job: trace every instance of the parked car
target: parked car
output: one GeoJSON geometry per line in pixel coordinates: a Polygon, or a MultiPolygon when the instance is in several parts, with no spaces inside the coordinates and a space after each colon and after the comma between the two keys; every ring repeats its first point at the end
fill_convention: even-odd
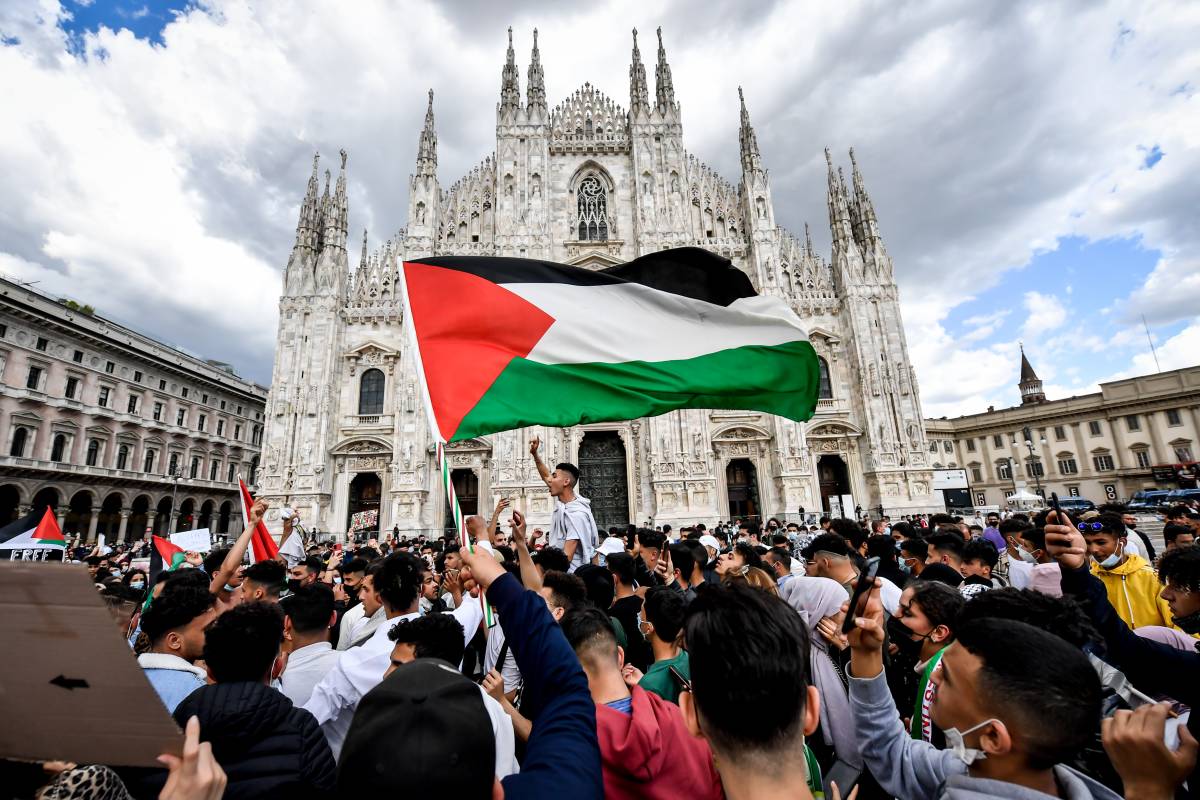
{"type": "Polygon", "coordinates": [[[1200,488],[1196,489],[1180,489],[1169,492],[1164,504],[1168,506],[1191,501],[1200,500],[1200,488]]]}
{"type": "Polygon", "coordinates": [[[1059,504],[1061,509],[1069,514],[1077,514],[1095,509],[1096,505],[1094,502],[1081,497],[1067,497],[1063,498],[1059,498],[1059,504]]]}
{"type": "Polygon", "coordinates": [[[1135,493],[1128,503],[1128,508],[1132,511],[1151,511],[1156,509],[1166,501],[1170,493],[1170,490],[1144,490],[1135,493]]]}

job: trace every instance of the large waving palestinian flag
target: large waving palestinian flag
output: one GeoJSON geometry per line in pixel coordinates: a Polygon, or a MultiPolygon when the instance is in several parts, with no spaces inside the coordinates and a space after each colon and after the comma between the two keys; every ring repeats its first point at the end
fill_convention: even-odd
{"type": "Polygon", "coordinates": [[[561,426],[651,416],[682,408],[758,410],[801,421],[813,416],[818,392],[819,364],[799,318],[780,298],[756,295],[748,277],[727,260],[699,248],[682,248],[652,254],[610,269],[597,271],[526,259],[478,257],[433,257],[404,262],[402,279],[432,416],[442,439],[448,441],[533,425],[561,426]]]}

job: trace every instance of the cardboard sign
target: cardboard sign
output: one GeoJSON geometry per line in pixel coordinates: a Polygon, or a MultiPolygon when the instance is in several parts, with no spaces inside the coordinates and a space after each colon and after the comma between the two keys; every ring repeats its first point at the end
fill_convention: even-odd
{"type": "Polygon", "coordinates": [[[185,551],[191,551],[205,553],[210,552],[212,548],[211,535],[208,528],[177,532],[170,534],[170,541],[185,551]]]}
{"type": "Polygon", "coordinates": [[[114,766],[162,767],[155,758],[162,753],[181,753],[184,738],[137,663],[136,659],[82,565],[0,561],[0,670],[0,758],[37,761],[59,760],[83,764],[96,763],[114,766]]]}

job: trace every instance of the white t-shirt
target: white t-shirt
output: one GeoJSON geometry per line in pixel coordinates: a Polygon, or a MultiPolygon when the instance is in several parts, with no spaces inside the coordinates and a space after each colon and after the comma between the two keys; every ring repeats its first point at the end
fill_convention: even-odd
{"type": "Polygon", "coordinates": [[[590,500],[578,495],[572,501],[564,503],[555,498],[550,531],[546,545],[563,549],[567,541],[574,540],[578,541],[568,572],[573,572],[580,566],[591,563],[598,544],[598,535],[595,521],[590,506],[590,500]]]}
{"type": "MultiPolygon", "coordinates": [[[[497,618],[494,625],[488,629],[484,661],[484,669],[485,673],[495,669],[501,651],[504,647],[506,640],[503,628],[502,629],[497,618]]],[[[505,661],[500,671],[504,681],[505,693],[521,688],[523,679],[514,654],[510,647],[505,656],[505,661]]]]}

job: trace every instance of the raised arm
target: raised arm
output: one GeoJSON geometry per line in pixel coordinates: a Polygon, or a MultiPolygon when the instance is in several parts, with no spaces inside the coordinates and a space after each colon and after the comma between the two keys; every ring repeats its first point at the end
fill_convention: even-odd
{"type": "Polygon", "coordinates": [[[541,478],[548,486],[551,472],[539,457],[540,437],[534,437],[530,443],[529,449],[541,478]]]}
{"type": "Polygon", "coordinates": [[[527,540],[526,531],[526,523],[522,514],[514,509],[512,516],[512,539],[516,548],[522,585],[526,588],[537,592],[543,587],[540,574],[532,559],[527,540]]]}
{"type": "Polygon", "coordinates": [[[230,550],[218,570],[211,578],[209,589],[211,593],[216,594],[223,590],[226,585],[242,563],[255,529],[269,507],[269,503],[264,498],[258,498],[252,507],[248,516],[247,526],[230,550]]]}
{"type": "Polygon", "coordinates": [[[494,542],[496,533],[498,526],[501,513],[509,506],[509,500],[506,498],[501,498],[497,503],[488,525],[488,530],[489,542],[494,542]]]}

